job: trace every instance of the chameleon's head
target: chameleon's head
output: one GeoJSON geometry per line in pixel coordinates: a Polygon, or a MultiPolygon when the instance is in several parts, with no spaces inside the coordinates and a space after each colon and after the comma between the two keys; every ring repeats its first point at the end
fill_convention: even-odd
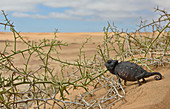
{"type": "Polygon", "coordinates": [[[114,69],[117,64],[118,64],[118,60],[114,60],[110,59],[111,60],[107,60],[107,63],[106,61],[105,65],[107,69],[108,70],[112,73],[114,73],[114,69]]]}

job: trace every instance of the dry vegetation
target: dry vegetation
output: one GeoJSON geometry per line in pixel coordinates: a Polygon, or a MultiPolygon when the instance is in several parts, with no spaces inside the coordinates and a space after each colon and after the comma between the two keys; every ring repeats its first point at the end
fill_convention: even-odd
{"type": "Polygon", "coordinates": [[[11,31],[13,34],[14,42],[6,42],[3,48],[0,52],[0,104],[1,108],[19,108],[23,107],[28,108],[48,108],[46,107],[54,108],[58,107],[63,108],[98,108],[102,109],[112,106],[118,102],[126,103],[125,96],[126,92],[125,91],[121,84],[118,83],[116,79],[114,79],[112,75],[108,73],[104,66],[105,61],[111,58],[116,59],[120,61],[126,61],[124,60],[132,61],[146,68],[147,70],[152,71],[151,66],[157,67],[169,65],[170,61],[169,59],[170,53],[170,35],[169,28],[170,18],[168,13],[163,10],[157,9],[155,10],[162,13],[159,19],[148,24],[144,24],[141,20],[138,31],[137,29],[134,33],[130,33],[118,30],[115,26],[108,23],[108,26],[104,28],[104,32],[105,36],[101,45],[98,45],[96,52],[93,56],[87,56],[87,53],[85,51],[85,46],[90,39],[88,38],[82,45],[79,50],[79,56],[77,60],[71,62],[64,60],[60,58],[60,49],[69,46],[68,44],[63,42],[64,41],[57,40],[56,33],[54,33],[54,39],[46,39],[38,41],[29,41],[24,38],[20,33],[16,31],[13,24],[8,19],[6,14],[2,11],[6,22],[0,24],[4,26],[9,26],[11,31]],[[18,56],[23,58],[24,66],[17,66],[15,58],[18,56]],[[32,61],[38,61],[39,64],[34,69],[30,69],[31,64],[33,64],[32,61]],[[27,46],[27,48],[19,49],[17,47],[20,41],[23,46],[27,46]],[[152,27],[152,33],[140,32],[152,27]],[[12,43],[12,50],[8,50],[8,49],[12,43]],[[58,69],[56,69],[56,65],[58,65],[58,69]],[[98,91],[102,92],[99,95],[98,91]]]}

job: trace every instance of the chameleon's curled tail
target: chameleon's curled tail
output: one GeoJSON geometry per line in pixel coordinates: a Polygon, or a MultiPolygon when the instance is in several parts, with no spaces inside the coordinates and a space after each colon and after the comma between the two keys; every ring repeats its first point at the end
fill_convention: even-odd
{"type": "Polygon", "coordinates": [[[155,75],[157,75],[153,78],[156,80],[161,80],[162,79],[162,75],[158,72],[148,72],[146,76],[144,77],[149,77],[155,75]]]}
{"type": "Polygon", "coordinates": [[[153,75],[158,75],[153,78],[156,80],[161,80],[162,79],[162,75],[158,72],[151,72],[155,74],[153,75]]]}

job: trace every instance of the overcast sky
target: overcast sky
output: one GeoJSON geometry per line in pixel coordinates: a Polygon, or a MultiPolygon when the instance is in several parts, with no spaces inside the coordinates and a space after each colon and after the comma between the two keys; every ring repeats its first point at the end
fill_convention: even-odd
{"type": "MultiPolygon", "coordinates": [[[[170,0],[0,0],[0,10],[4,10],[8,14],[8,18],[13,22],[17,30],[23,32],[54,32],[56,27],[61,32],[102,32],[104,26],[107,26],[107,21],[112,22],[120,29],[122,28],[131,31],[135,30],[138,27],[135,25],[139,24],[140,16],[144,19],[149,20],[154,19],[158,17],[159,13],[154,13],[154,9],[158,6],[162,9],[170,10],[170,0]]],[[[0,18],[0,22],[3,22],[3,17],[1,14],[0,18]]],[[[2,31],[2,25],[0,31],[2,31]]]]}

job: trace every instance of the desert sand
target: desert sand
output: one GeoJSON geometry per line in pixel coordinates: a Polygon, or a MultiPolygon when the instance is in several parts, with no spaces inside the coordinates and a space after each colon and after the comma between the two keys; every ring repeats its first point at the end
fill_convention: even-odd
{"type": "MultiPolygon", "coordinates": [[[[147,83],[143,84],[139,87],[137,86],[137,82],[127,82],[127,86],[123,86],[126,92],[126,96],[125,97],[126,101],[123,105],[121,101],[112,106],[112,108],[117,109],[170,109],[170,65],[166,65],[164,68],[163,66],[156,68],[154,68],[154,71],[160,72],[163,76],[162,80],[157,81],[152,77],[146,79],[147,83]]],[[[56,35],[58,40],[61,41],[65,42],[69,45],[67,46],[62,48],[60,56],[61,59],[65,60],[72,61],[78,58],[79,50],[79,49],[84,41],[88,38],[90,38],[89,42],[85,45],[85,50],[89,57],[93,55],[96,51],[97,46],[101,44],[102,44],[103,39],[104,37],[104,33],[97,33],[93,32],[95,33],[57,33],[56,35]]],[[[21,33],[21,34],[26,40],[31,41],[37,41],[41,40],[45,38],[47,39],[51,39],[54,37],[54,33],[21,33]]],[[[0,32],[0,52],[4,47],[4,42],[7,41],[12,43],[14,41],[12,33],[4,32],[0,32]]],[[[18,60],[17,66],[22,66],[23,62],[22,63],[23,60],[18,57],[18,58],[14,60],[18,60]]],[[[19,40],[17,48],[23,49],[27,47],[26,46],[22,46],[22,42],[21,44],[19,40]]],[[[36,60],[32,62],[33,64],[31,67],[36,70],[35,66],[39,63],[36,60]]]]}

